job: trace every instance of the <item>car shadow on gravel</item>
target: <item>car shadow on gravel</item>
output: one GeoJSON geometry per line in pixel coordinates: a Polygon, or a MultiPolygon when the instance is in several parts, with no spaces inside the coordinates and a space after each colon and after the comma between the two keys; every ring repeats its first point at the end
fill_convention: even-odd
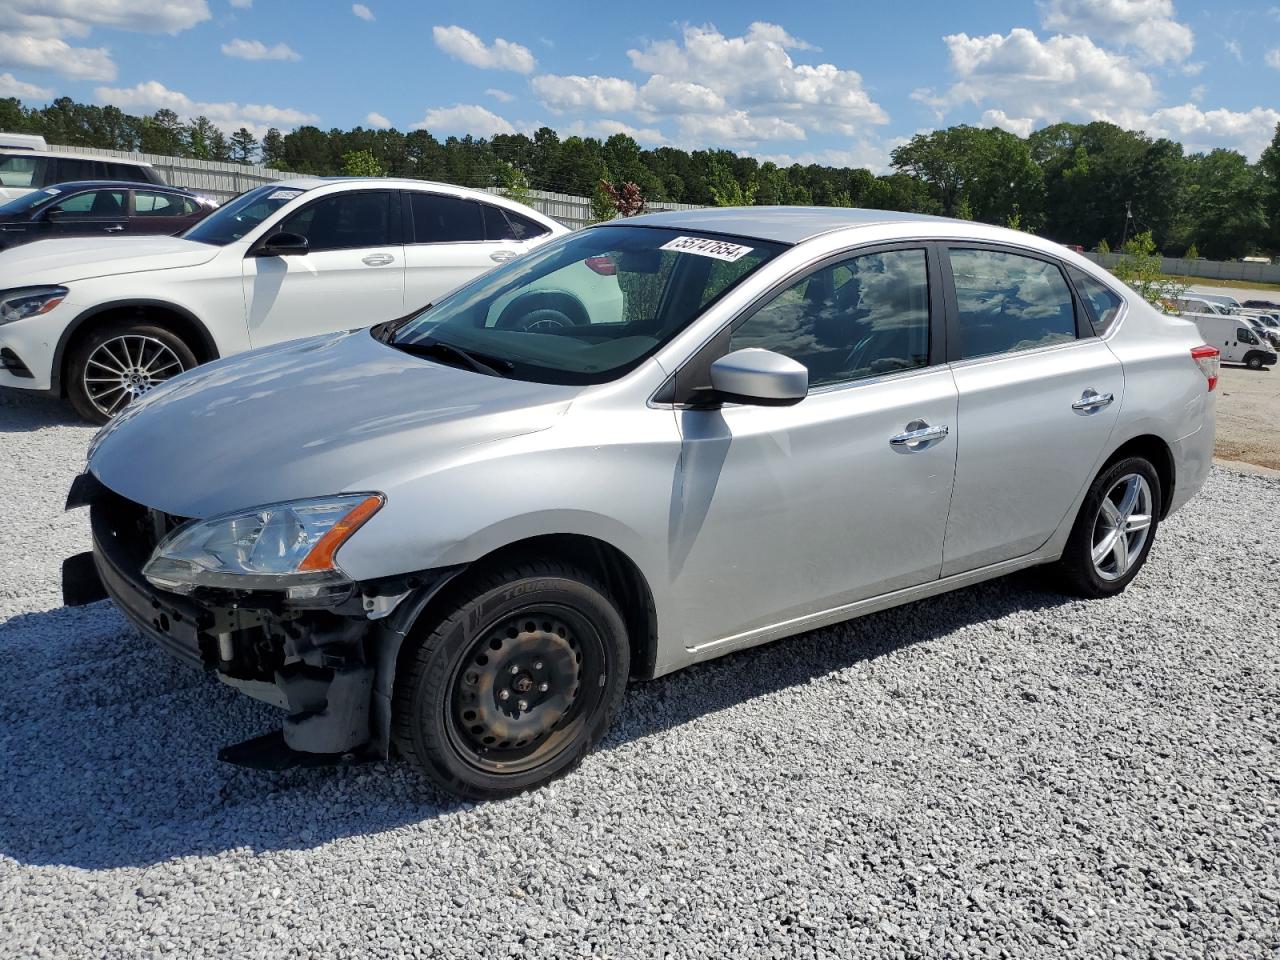
{"type": "Polygon", "coordinates": [[[47,393],[36,393],[4,387],[0,387],[0,434],[9,433],[30,432],[53,427],[67,426],[92,427],[87,422],[78,417],[67,402],[47,393]]]}
{"type": "MultiPolygon", "coordinates": [[[[20,615],[0,624],[0,699],[5,718],[0,727],[0,855],[27,865],[62,865],[90,869],[146,866],[183,857],[242,851],[304,850],[348,836],[374,833],[473,809],[420,781],[403,762],[271,773],[245,770],[216,762],[216,748],[274,728],[279,714],[172,660],[130,628],[109,604],[20,615]]],[[[951,634],[969,625],[1020,611],[1057,607],[1071,600],[1040,589],[1032,576],[1025,574],[922,601],[728,656],[654,681],[632,684],[613,729],[597,749],[605,753],[729,707],[951,634]]],[[[572,774],[554,789],[572,794],[572,774]]]]}

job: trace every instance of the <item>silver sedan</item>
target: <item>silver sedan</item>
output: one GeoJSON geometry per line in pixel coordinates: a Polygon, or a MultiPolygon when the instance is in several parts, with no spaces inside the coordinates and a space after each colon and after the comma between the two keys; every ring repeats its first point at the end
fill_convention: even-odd
{"type": "Polygon", "coordinates": [[[750,208],[666,213],[601,225],[555,240],[406,318],[241,355],[185,373],[132,406],[98,436],[68,506],[90,506],[94,551],[67,560],[64,582],[68,603],[109,596],[136,624],[176,655],[284,711],[283,730],[223,749],[224,760],[264,767],[402,755],[444,788],[478,798],[515,793],[568,771],[609,727],[629,679],[654,677],[712,657],[1037,565],[1050,565],[1064,589],[1094,599],[1119,593],[1139,574],[1163,520],[1197,493],[1210,467],[1218,357],[1189,323],[1163,316],[1083,257],[1029,234],[964,222],[852,209],[750,208]]]}

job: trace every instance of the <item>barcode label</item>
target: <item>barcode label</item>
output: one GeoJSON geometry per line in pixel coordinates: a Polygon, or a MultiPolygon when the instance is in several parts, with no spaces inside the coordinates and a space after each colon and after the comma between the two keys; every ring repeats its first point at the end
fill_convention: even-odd
{"type": "Polygon", "coordinates": [[[753,248],[725,241],[696,237],[680,236],[663,245],[660,249],[695,254],[733,263],[750,252],[753,248]]]}

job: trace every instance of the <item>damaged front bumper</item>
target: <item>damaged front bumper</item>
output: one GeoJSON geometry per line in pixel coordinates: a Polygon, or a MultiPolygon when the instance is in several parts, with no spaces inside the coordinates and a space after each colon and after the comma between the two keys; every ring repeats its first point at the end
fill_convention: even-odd
{"type": "Polygon", "coordinates": [[[160,591],[140,573],[156,544],[186,518],[173,517],[120,497],[86,472],[73,484],[66,509],[89,506],[94,550],[69,558],[63,565],[63,599],[69,606],[110,598],[134,625],[179,659],[213,673],[220,681],[285,712],[282,730],[220,750],[220,759],[249,766],[270,768],[387,758],[395,667],[404,638],[427,603],[461,568],[453,567],[356,584],[350,596],[326,607],[289,603],[277,592],[198,589],[189,596],[160,591]]]}

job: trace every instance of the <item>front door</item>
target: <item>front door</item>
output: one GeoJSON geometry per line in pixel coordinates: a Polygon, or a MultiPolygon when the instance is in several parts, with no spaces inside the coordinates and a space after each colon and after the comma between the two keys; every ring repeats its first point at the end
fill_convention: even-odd
{"type": "Polygon", "coordinates": [[[45,225],[43,236],[51,238],[74,236],[108,236],[126,233],[129,223],[127,196],[127,188],[113,188],[92,190],[76,194],[62,201],[57,201],[44,211],[40,218],[45,225]]]}
{"type": "Polygon", "coordinates": [[[931,323],[929,252],[923,248],[886,249],[838,260],[808,274],[757,309],[735,328],[724,349],[760,347],[790,356],[809,368],[810,394],[792,407],[728,405],[712,410],[677,410],[682,437],[681,484],[673,501],[670,559],[674,590],[689,647],[738,642],[754,631],[938,578],[956,454],[956,387],[947,365],[932,362],[931,342],[941,327],[939,297],[931,323]]]}
{"type": "Polygon", "coordinates": [[[399,239],[399,213],[395,191],[342,192],[315,200],[282,222],[278,231],[303,235],[309,243],[307,254],[290,256],[258,256],[251,253],[242,263],[248,334],[254,347],[339,330],[367,326],[401,316],[404,290],[404,248],[399,239]]]}
{"type": "Polygon", "coordinates": [[[1063,521],[1076,498],[1095,473],[1121,408],[1124,380],[1121,364],[1103,341],[1095,337],[1086,317],[1077,317],[1076,302],[1058,264],[1035,255],[988,249],[951,249],[949,259],[956,295],[951,335],[952,366],[959,395],[958,427],[962,435],[945,545],[944,576],[1023,556],[1042,546],[1063,521]]]}

